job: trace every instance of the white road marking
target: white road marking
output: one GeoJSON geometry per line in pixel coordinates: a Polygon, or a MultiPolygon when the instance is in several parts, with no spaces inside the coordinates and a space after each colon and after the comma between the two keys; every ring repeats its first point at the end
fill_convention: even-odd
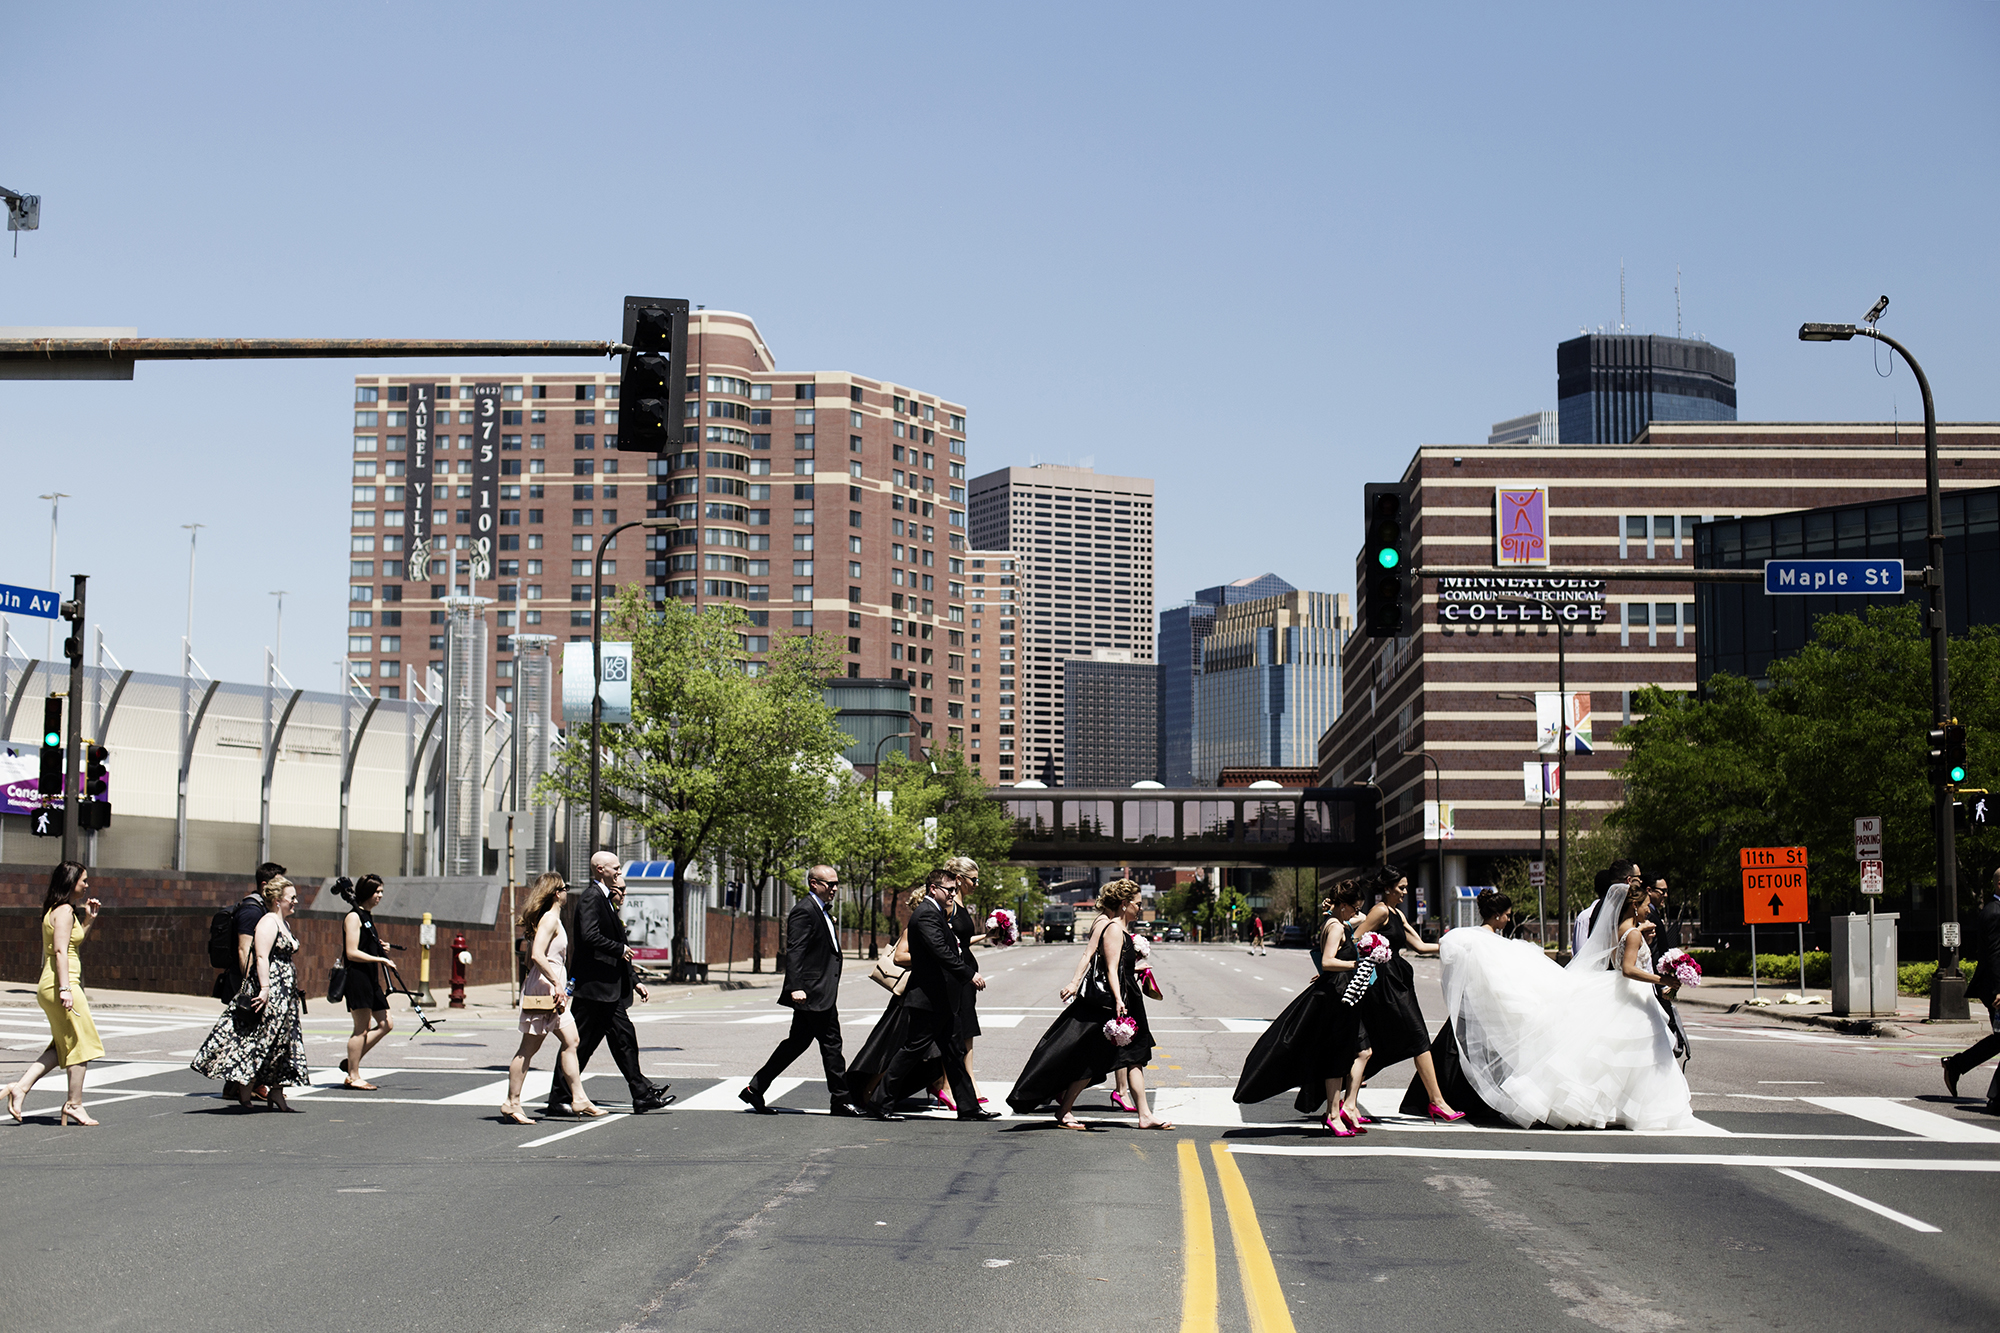
{"type": "Polygon", "coordinates": [[[1232,1033],[1249,1034],[1261,1034],[1268,1028],[1271,1019],[1219,1018],[1214,1020],[1222,1025],[1225,1031],[1232,1033]]]}
{"type": "Polygon", "coordinates": [[[1810,1104],[1936,1141],[1966,1143],[2000,1143],[2000,1132],[1907,1105],[1887,1098],[1867,1097],[1806,1097],[1798,1099],[1810,1104]]]}
{"type": "Polygon", "coordinates": [[[1240,1154],[1313,1157],[1365,1156],[1488,1161],[1525,1161],[1564,1164],[1604,1164],[1755,1167],[1777,1169],[1854,1170],[2000,1174],[2000,1160],[1959,1159],[1802,1157],[1753,1154],[1576,1152],[1524,1149],[1520,1150],[1340,1144],[1316,1145],[1279,1145],[1232,1143],[1229,1151],[1240,1154]]]}
{"type": "Polygon", "coordinates": [[[1919,1232],[1939,1234],[1941,1229],[1794,1169],[1778,1167],[1778,1173],[1801,1182],[1919,1232]]]}
{"type": "MultiPolygon", "coordinates": [[[[748,1075],[741,1078],[728,1078],[714,1086],[680,1101],[674,1110],[742,1110],[746,1107],[737,1094],[748,1084],[748,1075]]],[[[775,1103],[807,1080],[801,1078],[781,1077],[774,1080],[764,1094],[767,1102],[775,1103]]]]}
{"type": "Polygon", "coordinates": [[[612,1113],[568,1129],[517,1145],[521,1149],[539,1147],[595,1129],[600,1128],[614,1121],[632,1117],[624,1113],[612,1113]]]}

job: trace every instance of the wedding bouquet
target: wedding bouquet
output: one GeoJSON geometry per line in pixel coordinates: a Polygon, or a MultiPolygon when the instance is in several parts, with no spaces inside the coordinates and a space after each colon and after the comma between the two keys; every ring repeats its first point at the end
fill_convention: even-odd
{"type": "Polygon", "coordinates": [[[1016,943],[1019,937],[1019,929],[1013,915],[1004,909],[997,909],[985,919],[985,928],[990,943],[1003,947],[1010,946],[1016,943]]]}
{"type": "Polygon", "coordinates": [[[1360,935],[1356,941],[1357,953],[1361,959],[1377,963],[1387,962],[1393,954],[1389,941],[1379,933],[1370,931],[1360,935]]]}
{"type": "Polygon", "coordinates": [[[1113,1045],[1121,1048],[1130,1044],[1136,1034],[1137,1026],[1136,1020],[1128,1016],[1112,1018],[1103,1024],[1103,1034],[1113,1045]]]}
{"type": "Polygon", "coordinates": [[[1149,959],[1150,955],[1150,942],[1144,932],[1134,931],[1129,935],[1134,945],[1136,957],[1141,960],[1149,959]]]}
{"type": "Polygon", "coordinates": [[[1673,948],[1660,958],[1656,970],[1662,978],[1674,981],[1684,987],[1700,986],[1702,970],[1699,964],[1681,948],[1673,948]]]}

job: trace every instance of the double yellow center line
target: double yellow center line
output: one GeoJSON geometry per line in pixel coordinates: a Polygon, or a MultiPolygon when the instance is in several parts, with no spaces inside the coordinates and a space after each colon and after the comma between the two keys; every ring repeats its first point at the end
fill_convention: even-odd
{"type": "MultiPolygon", "coordinates": [[[[1210,1144],[1227,1216],[1251,1333],[1296,1333],[1268,1247],[1265,1242],[1245,1180],[1224,1143],[1210,1144]]],[[[1208,1186],[1197,1145],[1184,1141],[1178,1145],[1182,1208],[1184,1281],[1181,1333],[1217,1333],[1219,1304],[1216,1241],[1208,1186]]]]}

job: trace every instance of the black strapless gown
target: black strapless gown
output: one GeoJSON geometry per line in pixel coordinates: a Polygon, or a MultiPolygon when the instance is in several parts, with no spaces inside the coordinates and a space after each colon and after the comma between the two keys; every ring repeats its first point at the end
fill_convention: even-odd
{"type": "MultiPolygon", "coordinates": [[[[862,1047],[847,1065],[848,1083],[857,1100],[872,1099],[876,1085],[907,1041],[911,1016],[902,995],[891,995],[888,1003],[862,1047]]],[[[943,1072],[942,1056],[934,1042],[926,1049],[927,1060],[919,1088],[928,1088],[943,1072]]]]}
{"type": "Polygon", "coordinates": [[[1390,943],[1394,956],[1377,967],[1376,978],[1360,1008],[1374,1047],[1366,1069],[1366,1076],[1372,1078],[1381,1070],[1430,1050],[1431,1036],[1415,994],[1413,969],[1403,954],[1409,945],[1402,915],[1392,910],[1379,931],[1390,943]]]}
{"type": "Polygon", "coordinates": [[[1120,992],[1130,1017],[1138,1024],[1132,1042],[1120,1048],[1103,1035],[1103,1026],[1116,1011],[1075,999],[1052,1023],[1038,1043],[1006,1098],[1016,1113],[1028,1114],[1059,1099],[1079,1079],[1091,1084],[1101,1081],[1117,1068],[1143,1068],[1151,1061],[1154,1044],[1143,999],[1136,978],[1136,950],[1128,933],[1124,941],[1119,964],[1120,992]]]}
{"type": "MultiPolygon", "coordinates": [[[[1277,1017],[1255,1043],[1243,1067],[1233,1100],[1242,1104],[1260,1102],[1297,1088],[1296,1108],[1307,1115],[1324,1103],[1324,1081],[1348,1073],[1356,1056],[1370,1044],[1359,1007],[1340,1002],[1349,973],[1320,973],[1277,1017]]],[[[1356,957],[1351,939],[1345,939],[1333,957],[1352,961],[1356,957]]]]}

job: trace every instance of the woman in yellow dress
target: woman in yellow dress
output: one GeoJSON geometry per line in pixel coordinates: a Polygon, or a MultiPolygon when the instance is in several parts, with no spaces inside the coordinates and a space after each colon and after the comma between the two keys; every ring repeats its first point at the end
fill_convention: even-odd
{"type": "Polygon", "coordinates": [[[78,948],[99,913],[101,904],[95,897],[83,898],[89,879],[85,866],[66,860],[53,869],[44,904],[42,922],[43,966],[36,997],[48,1020],[52,1036],[50,1045],[5,1092],[9,1113],[19,1123],[24,1097],[40,1078],[58,1066],[67,1070],[68,1094],[59,1116],[61,1125],[73,1120],[88,1127],[100,1123],[86,1114],[82,1103],[87,1063],[106,1054],[91,1016],[83,986],[78,948]]]}

